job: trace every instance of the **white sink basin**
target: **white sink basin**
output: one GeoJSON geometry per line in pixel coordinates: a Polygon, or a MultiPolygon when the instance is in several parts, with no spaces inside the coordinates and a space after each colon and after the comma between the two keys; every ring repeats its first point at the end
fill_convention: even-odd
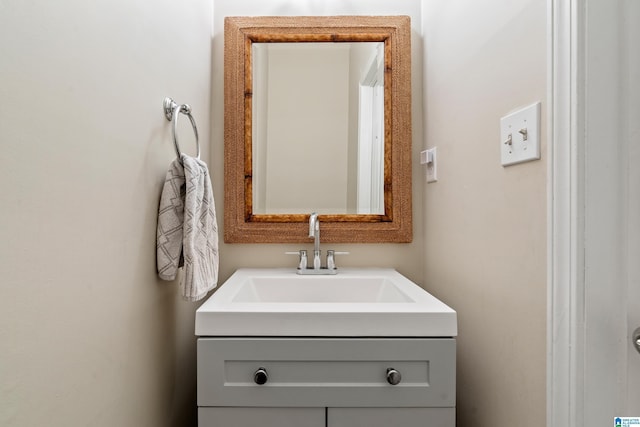
{"type": "Polygon", "coordinates": [[[339,276],[311,276],[286,275],[282,276],[261,276],[251,277],[242,284],[238,292],[232,299],[232,303],[248,303],[252,302],[275,303],[396,303],[409,302],[413,301],[387,278],[382,276],[375,277],[339,276]]]}
{"type": "Polygon", "coordinates": [[[337,275],[327,276],[298,276],[293,269],[239,269],[196,311],[196,335],[203,336],[400,336],[451,337],[457,335],[457,321],[455,311],[394,270],[390,269],[341,269],[337,275]]]}

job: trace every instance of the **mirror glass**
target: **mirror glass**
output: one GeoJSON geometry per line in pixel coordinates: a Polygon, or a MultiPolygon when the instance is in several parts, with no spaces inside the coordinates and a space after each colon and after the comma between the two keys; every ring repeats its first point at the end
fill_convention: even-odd
{"type": "Polygon", "coordinates": [[[296,43],[252,43],[253,103],[252,111],[253,191],[253,214],[306,214],[313,211],[323,214],[384,214],[384,42],[351,42],[343,43],[321,42],[296,43]]]}

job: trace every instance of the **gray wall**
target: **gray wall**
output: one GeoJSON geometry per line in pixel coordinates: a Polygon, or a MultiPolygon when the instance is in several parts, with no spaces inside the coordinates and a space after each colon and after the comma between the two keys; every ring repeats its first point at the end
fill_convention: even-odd
{"type": "MultiPolygon", "coordinates": [[[[166,95],[191,104],[198,124],[206,159],[208,153],[212,0],[199,0],[187,2],[128,0],[89,3],[84,1],[26,2],[9,0],[0,3],[0,180],[2,187],[0,266],[0,426],[195,426],[195,343],[193,327],[195,305],[181,301],[176,283],[158,281],[155,269],[155,230],[160,189],[169,163],[175,158],[169,124],[163,116],[162,101],[166,95]]],[[[189,127],[184,128],[183,151],[194,152],[189,127]]]]}
{"type": "Polygon", "coordinates": [[[500,164],[499,118],[519,107],[542,100],[542,117],[546,117],[546,2],[531,0],[505,0],[440,2],[427,0],[424,4],[425,100],[426,146],[438,146],[438,183],[426,185],[424,206],[425,226],[424,280],[427,288],[457,310],[459,323],[458,356],[458,426],[501,426],[513,424],[538,427],[546,423],[546,221],[546,123],[542,123],[542,160],[504,168],[500,164]]]}

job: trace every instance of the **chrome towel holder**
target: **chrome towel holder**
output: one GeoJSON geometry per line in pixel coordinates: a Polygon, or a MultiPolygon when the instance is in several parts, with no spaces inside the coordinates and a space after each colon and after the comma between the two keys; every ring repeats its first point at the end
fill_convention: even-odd
{"type": "Polygon", "coordinates": [[[166,97],[163,102],[163,105],[165,116],[172,124],[172,129],[173,139],[178,160],[182,163],[181,156],[182,153],[179,146],[177,134],[177,125],[179,113],[186,115],[190,121],[194,132],[197,150],[196,158],[200,160],[200,147],[197,128],[195,121],[191,113],[191,107],[187,104],[177,104],[171,97],[166,97]]]}

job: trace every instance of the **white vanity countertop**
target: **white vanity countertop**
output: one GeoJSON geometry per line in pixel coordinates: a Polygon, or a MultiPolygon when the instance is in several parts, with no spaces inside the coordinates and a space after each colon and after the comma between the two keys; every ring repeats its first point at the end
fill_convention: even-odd
{"type": "Polygon", "coordinates": [[[456,312],[445,304],[393,269],[340,269],[337,275],[305,276],[297,275],[294,269],[239,269],[196,311],[195,333],[199,336],[240,336],[317,337],[453,337],[457,335],[457,321],[456,312]]]}

